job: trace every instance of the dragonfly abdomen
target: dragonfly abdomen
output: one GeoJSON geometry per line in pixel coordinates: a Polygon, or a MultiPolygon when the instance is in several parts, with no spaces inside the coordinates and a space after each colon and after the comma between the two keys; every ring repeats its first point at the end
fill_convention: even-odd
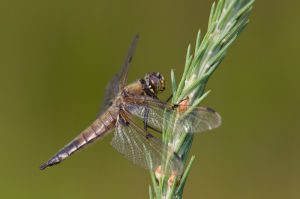
{"type": "Polygon", "coordinates": [[[60,151],[44,164],[39,168],[42,170],[53,165],[58,164],[71,155],[75,152],[96,140],[97,139],[104,137],[107,133],[115,127],[115,123],[116,119],[110,111],[108,111],[104,114],[99,118],[98,118],[86,129],[72,141],[63,148],[60,151]]]}

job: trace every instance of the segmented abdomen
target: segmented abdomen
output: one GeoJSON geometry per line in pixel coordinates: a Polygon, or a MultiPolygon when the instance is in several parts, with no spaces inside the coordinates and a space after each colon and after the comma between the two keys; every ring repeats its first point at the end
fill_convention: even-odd
{"type": "Polygon", "coordinates": [[[87,128],[79,135],[72,141],[63,148],[46,163],[41,166],[40,169],[42,170],[48,167],[59,163],[71,155],[78,150],[82,148],[88,144],[91,143],[97,139],[102,137],[112,130],[115,126],[116,119],[118,114],[115,110],[111,109],[112,110],[109,110],[100,117],[98,118],[87,128]]]}

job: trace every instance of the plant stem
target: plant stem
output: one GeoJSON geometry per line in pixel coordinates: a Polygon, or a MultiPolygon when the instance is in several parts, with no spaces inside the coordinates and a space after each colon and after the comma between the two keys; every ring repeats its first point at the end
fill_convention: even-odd
{"type": "MultiPolygon", "coordinates": [[[[247,19],[252,9],[253,0],[219,0],[217,4],[213,3],[210,14],[209,19],[207,32],[202,40],[200,29],[198,32],[195,46],[194,55],[191,54],[191,45],[188,45],[185,66],[183,74],[177,87],[173,70],[171,70],[172,93],[173,93],[172,103],[177,104],[185,99],[189,99],[189,105],[194,106],[198,106],[207,96],[209,92],[204,93],[207,81],[219,65],[225,56],[229,47],[248,23],[247,19]]],[[[162,176],[156,183],[154,171],[150,173],[153,187],[156,199],[174,199],[172,198],[181,199],[186,181],[195,158],[193,155],[182,176],[162,176]],[[172,177],[173,183],[170,187],[168,183],[172,177]]],[[[174,151],[180,155],[185,165],[192,145],[194,135],[184,132],[177,133],[178,135],[174,135],[175,133],[171,128],[166,128],[167,130],[163,132],[163,141],[166,145],[171,146],[174,151]]],[[[151,188],[149,189],[150,198],[153,198],[151,188]]]]}

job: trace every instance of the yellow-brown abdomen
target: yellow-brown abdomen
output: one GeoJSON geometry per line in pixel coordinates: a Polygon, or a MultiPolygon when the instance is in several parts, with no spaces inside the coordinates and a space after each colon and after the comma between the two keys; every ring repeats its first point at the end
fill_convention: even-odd
{"type": "Polygon", "coordinates": [[[108,111],[98,118],[87,128],[79,135],[72,141],[63,148],[46,163],[40,167],[41,170],[45,168],[59,163],[71,155],[78,150],[82,148],[88,144],[91,143],[97,139],[104,137],[104,136],[112,130],[115,127],[116,119],[117,121],[118,111],[112,108],[108,110],[108,111]]]}

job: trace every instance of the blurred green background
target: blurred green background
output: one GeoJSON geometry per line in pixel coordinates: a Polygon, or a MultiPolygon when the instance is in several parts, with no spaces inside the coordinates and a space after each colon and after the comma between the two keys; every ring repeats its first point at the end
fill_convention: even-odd
{"type": "MultiPolygon", "coordinates": [[[[103,198],[148,198],[148,187],[150,180],[148,172],[133,165],[114,150],[110,145],[111,135],[73,156],[58,166],[41,172],[38,167],[78,134],[94,120],[101,102],[106,82],[119,70],[133,35],[139,32],[140,38],[129,76],[129,81],[133,81],[150,71],[160,71],[170,80],[170,69],[174,68],[178,80],[182,72],[188,43],[194,43],[198,29],[206,30],[210,8],[212,1],[206,0],[178,1],[137,1],[100,1],[14,0],[1,0],[0,5],[0,46],[1,130],[0,198],[50,198],[94,199],[103,198]]],[[[300,198],[300,150],[299,119],[300,105],[299,78],[300,68],[298,63],[299,57],[299,1],[257,1],[250,17],[251,22],[230,48],[226,57],[207,85],[212,91],[203,104],[217,110],[223,116],[223,125],[214,131],[196,135],[191,153],[197,155],[185,189],[184,198],[227,199],[293,199],[300,198]]]]}

